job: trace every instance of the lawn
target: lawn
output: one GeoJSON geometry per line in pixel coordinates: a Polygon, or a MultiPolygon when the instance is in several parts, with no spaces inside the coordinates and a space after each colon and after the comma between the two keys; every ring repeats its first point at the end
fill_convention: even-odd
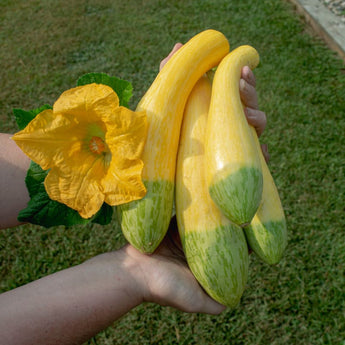
{"type": "MultiPolygon", "coordinates": [[[[281,0],[243,1],[227,0],[130,0],[126,1],[110,0],[41,1],[37,0],[1,0],[0,20],[0,131],[11,133],[17,130],[11,108],[34,109],[46,103],[52,104],[63,91],[74,86],[78,77],[88,72],[103,72],[132,81],[134,94],[130,105],[133,109],[158,72],[159,63],[177,41],[184,42],[197,33],[208,28],[218,29],[228,37],[232,49],[242,44],[250,44],[259,51],[261,62],[255,72],[261,109],[267,113],[268,124],[261,141],[268,144],[270,155],[270,168],[278,187],[287,218],[289,243],[284,257],[277,266],[267,266],[251,255],[249,280],[240,305],[234,310],[228,310],[219,316],[184,313],[171,308],[150,304],[141,305],[91,340],[89,344],[184,344],[283,345],[287,344],[320,345],[345,345],[345,187],[345,66],[341,60],[310,32],[288,2],[281,0]]],[[[102,252],[120,248],[125,242],[115,218],[112,224],[104,227],[98,225],[46,228],[29,225],[0,231],[0,291],[5,291],[78,263],[102,252]]]]}

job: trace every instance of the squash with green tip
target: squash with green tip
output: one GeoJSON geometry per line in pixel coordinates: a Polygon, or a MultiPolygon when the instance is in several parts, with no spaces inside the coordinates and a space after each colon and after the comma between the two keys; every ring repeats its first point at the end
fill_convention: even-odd
{"type": "Polygon", "coordinates": [[[137,111],[146,111],[148,120],[148,135],[142,158],[144,163],[142,178],[147,190],[147,194],[143,199],[119,206],[117,210],[123,233],[127,240],[140,251],[146,253],[152,253],[157,247],[165,235],[171,218],[174,194],[176,159],[181,123],[185,104],[190,93],[199,78],[210,69],[219,63],[224,56],[229,52],[229,43],[223,34],[215,30],[206,30],[193,37],[173,55],[159,73],[149,89],[138,104],[137,111]]]}
{"type": "Polygon", "coordinates": [[[276,264],[280,261],[285,249],[287,245],[287,231],[285,215],[276,185],[262,153],[259,141],[255,132],[254,134],[254,138],[260,154],[263,176],[263,186],[262,199],[260,205],[256,214],[249,225],[244,228],[245,234],[250,248],[265,262],[269,264],[276,264]]]}
{"type": "Polygon", "coordinates": [[[220,303],[232,308],[239,303],[244,290],[248,275],[248,248],[242,228],[232,223],[222,214],[209,195],[205,174],[205,136],[208,112],[211,94],[211,85],[207,77],[202,77],[195,86],[187,102],[182,127],[178,154],[176,174],[176,218],[183,248],[189,267],[200,284],[211,297],[220,303]]]}
{"type": "Polygon", "coordinates": [[[259,64],[259,56],[256,50],[250,46],[240,46],[231,52],[221,61],[215,73],[212,86],[212,94],[206,136],[206,176],[210,194],[213,200],[227,217],[236,224],[243,226],[251,222],[259,206],[262,194],[263,180],[259,155],[251,131],[255,131],[253,127],[249,126],[243,110],[239,92],[239,83],[242,68],[246,65],[253,69],[259,64]]]}

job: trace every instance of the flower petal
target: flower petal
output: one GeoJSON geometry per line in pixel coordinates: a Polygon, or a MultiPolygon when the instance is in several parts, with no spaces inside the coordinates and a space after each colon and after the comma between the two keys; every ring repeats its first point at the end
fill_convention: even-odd
{"type": "Polygon", "coordinates": [[[119,106],[119,98],[112,88],[106,85],[92,83],[94,84],[89,84],[70,89],[62,93],[58,100],[54,103],[53,110],[56,113],[60,113],[72,115],[80,121],[92,123],[99,121],[102,121],[111,115],[119,106]]]}
{"type": "Polygon", "coordinates": [[[105,195],[105,201],[111,205],[116,205],[139,199],[145,196],[146,189],[141,179],[143,164],[141,156],[145,144],[147,133],[147,121],[145,112],[135,112],[123,107],[119,107],[116,111],[113,118],[110,118],[107,124],[106,141],[112,155],[112,159],[107,174],[102,182],[105,195]]]}
{"type": "Polygon", "coordinates": [[[78,211],[83,218],[89,218],[95,214],[100,208],[104,201],[104,195],[100,183],[105,173],[104,163],[102,159],[88,154],[79,153],[77,161],[76,159],[72,165],[73,160],[69,161],[69,164],[64,165],[63,169],[53,168],[48,174],[45,180],[45,187],[48,194],[51,199],[56,200],[78,211]]]}
{"type": "Polygon", "coordinates": [[[14,134],[12,138],[27,156],[41,166],[45,170],[49,169],[63,159],[64,152],[74,152],[80,150],[81,143],[80,138],[85,137],[85,127],[79,126],[75,123],[74,119],[68,116],[63,116],[59,114],[55,115],[51,109],[45,110],[39,114],[27,125],[25,129],[14,134]]]}
{"type": "Polygon", "coordinates": [[[102,182],[103,187],[105,195],[105,202],[113,206],[119,205],[125,203],[143,198],[146,193],[146,189],[141,179],[141,175],[143,167],[143,164],[141,160],[138,160],[137,163],[134,163],[126,169],[118,170],[115,164],[109,168],[109,172],[102,182]]]}
{"type": "Polygon", "coordinates": [[[124,168],[131,164],[131,161],[140,158],[142,154],[146,140],[147,134],[147,121],[146,112],[134,112],[124,107],[119,107],[114,114],[107,122],[107,131],[105,139],[109,148],[113,155],[113,158],[120,167],[124,164],[124,168]]]}

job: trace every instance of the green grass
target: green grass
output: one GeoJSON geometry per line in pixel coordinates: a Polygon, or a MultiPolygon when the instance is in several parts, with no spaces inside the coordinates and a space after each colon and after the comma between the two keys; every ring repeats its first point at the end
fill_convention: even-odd
{"type": "MultiPolygon", "coordinates": [[[[268,125],[261,141],[268,143],[271,157],[270,168],[277,184],[286,213],[289,233],[289,244],[283,260],[275,267],[266,266],[252,254],[249,281],[240,305],[218,316],[182,313],[173,309],[150,304],[141,305],[91,340],[88,344],[211,344],[332,345],[345,344],[344,286],[345,274],[345,170],[345,71],[343,62],[319,40],[312,36],[287,2],[281,0],[243,1],[227,0],[171,0],[113,1],[107,0],[43,1],[33,0],[0,1],[0,81],[0,130],[6,132],[17,131],[11,110],[16,107],[31,109],[46,103],[52,104],[63,91],[74,86],[78,77],[87,72],[103,72],[132,81],[135,91],[131,104],[133,108],[152,81],[158,70],[159,63],[177,41],[184,42],[196,33],[208,28],[219,29],[229,38],[232,49],[241,44],[251,44],[259,51],[261,63],[256,72],[260,106],[268,115],[268,125]]],[[[0,290],[5,291],[82,261],[104,251],[116,249],[125,242],[115,220],[113,225],[45,229],[29,225],[0,232],[0,290]]]]}

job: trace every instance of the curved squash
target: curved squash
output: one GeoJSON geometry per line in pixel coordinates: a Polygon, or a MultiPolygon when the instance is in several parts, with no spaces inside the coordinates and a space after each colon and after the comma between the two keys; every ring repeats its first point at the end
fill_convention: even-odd
{"type": "Polygon", "coordinates": [[[237,305],[243,293],[248,275],[248,248],[242,228],[230,222],[220,211],[209,196],[205,175],[205,146],[204,142],[207,122],[207,118],[211,94],[211,85],[207,77],[202,77],[198,82],[191,93],[186,106],[182,127],[177,163],[176,178],[176,216],[181,240],[188,264],[195,277],[210,296],[220,303],[229,307],[233,307],[237,305]]]}
{"type": "Polygon", "coordinates": [[[269,264],[275,264],[280,261],[287,244],[287,233],[286,222],[284,212],[278,192],[272,176],[262,153],[259,141],[255,132],[254,138],[259,151],[263,175],[263,185],[262,200],[256,214],[250,224],[250,225],[244,228],[245,234],[250,248],[265,262],[269,264]]]}
{"type": "Polygon", "coordinates": [[[210,195],[216,204],[229,219],[239,225],[244,226],[250,222],[258,209],[262,194],[263,180],[259,155],[251,131],[256,131],[247,123],[239,93],[239,83],[242,67],[247,65],[253,70],[259,62],[259,56],[256,50],[249,46],[242,46],[234,50],[223,59],[215,72],[212,88],[212,93],[206,137],[206,159],[207,163],[206,172],[210,195]]]}
{"type": "Polygon", "coordinates": [[[175,173],[176,157],[183,112],[188,96],[198,79],[207,71],[216,65],[229,52],[229,43],[223,34],[214,30],[206,30],[195,36],[176,52],[159,73],[149,89],[138,104],[137,111],[146,111],[148,122],[148,135],[142,158],[144,163],[142,178],[147,190],[147,194],[143,199],[119,206],[117,210],[123,233],[127,240],[141,252],[152,253],[160,243],[166,233],[171,218],[173,202],[175,173]]]}

